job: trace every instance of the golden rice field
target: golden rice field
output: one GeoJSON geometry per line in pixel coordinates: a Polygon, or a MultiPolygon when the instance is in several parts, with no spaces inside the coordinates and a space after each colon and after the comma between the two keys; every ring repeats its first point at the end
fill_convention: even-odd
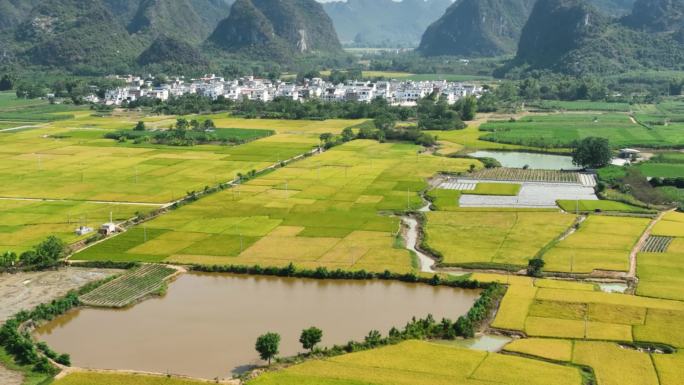
{"type": "Polygon", "coordinates": [[[505,346],[505,351],[543,358],[555,361],[567,362],[572,360],[573,346],[573,342],[570,340],[543,338],[529,338],[525,339],[517,339],[505,346]]]}
{"type": "Polygon", "coordinates": [[[39,243],[50,235],[54,235],[69,243],[75,242],[92,235],[79,236],[74,231],[80,226],[88,226],[96,230],[111,218],[116,222],[119,222],[134,217],[137,212],[144,212],[152,210],[154,206],[123,204],[105,204],[88,202],[68,201],[56,201],[0,200],[0,251],[13,251],[19,253],[24,251],[39,243]]]}
{"type": "Polygon", "coordinates": [[[442,262],[446,265],[493,264],[526,266],[529,259],[534,258],[545,246],[558,237],[571,226],[575,219],[573,215],[556,212],[476,211],[467,212],[427,212],[427,224],[426,228],[427,242],[431,248],[440,252],[444,257],[442,262]]]}
{"type": "Polygon", "coordinates": [[[207,384],[208,382],[177,378],[169,378],[165,376],[156,376],[140,374],[108,373],[84,372],[75,372],[51,383],[54,385],[91,385],[95,384],[100,385],[190,385],[207,384]]]}
{"type": "Polygon", "coordinates": [[[452,384],[473,385],[503,384],[510,385],[581,385],[581,376],[577,368],[511,356],[463,349],[444,345],[417,341],[408,341],[400,344],[365,352],[355,353],[323,360],[317,360],[294,366],[284,370],[265,374],[247,384],[252,385],[312,385],[371,384],[376,385],[419,384],[442,385],[452,384]]]}
{"type": "Polygon", "coordinates": [[[354,268],[375,271],[388,269],[401,272],[411,270],[411,256],[404,247],[394,248],[395,236],[399,229],[399,218],[391,212],[419,208],[422,204],[418,192],[427,187],[426,179],[439,170],[464,171],[469,167],[471,160],[441,158],[418,153],[418,146],[406,144],[382,144],[372,141],[357,140],[335,148],[321,155],[309,158],[280,169],[239,186],[210,196],[174,211],[146,224],[146,228],[137,228],[75,255],[74,259],[170,262],[214,264],[235,264],[280,266],[292,263],[302,267],[354,268]]]}
{"type": "Polygon", "coordinates": [[[137,119],[145,120],[149,127],[167,127],[175,121],[175,117],[144,117],[130,116],[97,117],[82,111],[73,119],[51,123],[41,128],[0,135],[0,197],[39,198],[165,203],[180,198],[190,191],[234,179],[238,172],[245,173],[254,169],[262,169],[275,163],[306,152],[318,145],[320,132],[338,133],[344,128],[360,122],[347,120],[317,121],[247,120],[231,118],[224,114],[210,116],[220,128],[257,128],[276,131],[275,135],[238,146],[209,145],[178,147],[147,144],[118,143],[102,136],[113,129],[132,128],[137,119]]]}
{"type": "Polygon", "coordinates": [[[650,220],[645,218],[617,217],[594,215],[590,215],[580,226],[578,230],[565,239],[560,241],[543,255],[546,264],[545,270],[555,272],[590,273],[595,270],[624,271],[629,270],[629,254],[649,224],[650,220]]]}

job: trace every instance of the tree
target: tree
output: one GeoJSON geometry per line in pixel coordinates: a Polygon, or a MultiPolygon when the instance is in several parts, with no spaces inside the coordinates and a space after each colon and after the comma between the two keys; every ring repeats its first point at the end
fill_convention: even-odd
{"type": "Polygon", "coordinates": [[[66,244],[60,239],[54,236],[49,236],[46,240],[42,242],[35,247],[35,255],[36,259],[35,263],[44,266],[54,265],[58,260],[64,256],[66,249],[66,244]]]}
{"type": "Polygon", "coordinates": [[[595,137],[587,137],[576,144],[572,154],[573,164],[587,168],[599,168],[609,165],[612,158],[612,153],[608,139],[595,137]]]}
{"type": "Polygon", "coordinates": [[[214,121],[211,119],[206,119],[203,123],[202,125],[205,131],[207,130],[211,130],[216,128],[214,121]]]}
{"type": "Polygon", "coordinates": [[[471,321],[468,317],[460,316],[454,326],[454,330],[456,334],[465,338],[473,338],[475,333],[473,325],[471,321]]]}
{"type": "Polygon", "coordinates": [[[9,75],[5,74],[0,81],[0,91],[8,91],[13,89],[14,87],[13,81],[10,77],[9,75]]]}
{"type": "Polygon", "coordinates": [[[193,131],[199,131],[201,126],[200,122],[198,120],[194,119],[190,121],[190,126],[193,131]]]}
{"type": "Polygon", "coordinates": [[[545,261],[543,259],[539,258],[534,258],[529,260],[528,265],[527,271],[527,275],[531,277],[541,277],[542,275],[543,269],[545,265],[545,261]]]}
{"type": "Polygon", "coordinates": [[[380,332],[376,330],[371,330],[367,336],[365,338],[365,343],[372,347],[375,347],[381,344],[382,340],[382,336],[380,332]]]}
{"type": "Polygon", "coordinates": [[[280,335],[276,333],[269,332],[265,334],[258,337],[256,343],[255,348],[259,354],[262,360],[267,360],[269,365],[271,364],[271,360],[279,353],[280,335]]]}
{"type": "Polygon", "coordinates": [[[470,121],[475,119],[478,108],[478,103],[477,99],[473,96],[469,96],[464,99],[461,106],[461,120],[466,121],[470,121]]]}
{"type": "Polygon", "coordinates": [[[324,133],[319,136],[319,138],[321,143],[325,144],[329,142],[333,137],[332,133],[324,133]]]}
{"type": "Polygon", "coordinates": [[[189,122],[184,118],[178,118],[176,124],[176,129],[181,131],[186,130],[189,126],[189,122]]]}
{"type": "Polygon", "coordinates": [[[322,330],[315,327],[311,327],[303,330],[300,337],[299,342],[302,344],[303,348],[312,351],[319,342],[320,344],[323,334],[322,330]]]}
{"type": "Polygon", "coordinates": [[[134,131],[145,131],[146,129],[145,123],[143,121],[139,121],[136,125],[134,129],[134,131]]]}
{"type": "Polygon", "coordinates": [[[355,136],[353,131],[351,127],[347,127],[345,128],[344,128],[341,135],[342,135],[342,139],[344,142],[348,142],[354,139],[355,136]]]}

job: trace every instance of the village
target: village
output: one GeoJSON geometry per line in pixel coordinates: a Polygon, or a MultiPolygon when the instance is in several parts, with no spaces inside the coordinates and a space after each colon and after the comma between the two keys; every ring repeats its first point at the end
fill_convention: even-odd
{"type": "Polygon", "coordinates": [[[156,99],[165,101],[172,97],[178,97],[189,94],[198,94],[215,100],[221,97],[231,100],[250,100],[267,102],[280,97],[295,100],[308,100],[315,99],[327,102],[341,102],[352,101],[368,103],[377,98],[386,99],[391,105],[409,106],[416,105],[417,101],[433,93],[439,93],[450,105],[465,97],[482,95],[485,89],[479,85],[442,80],[422,81],[400,80],[375,81],[349,81],[345,83],[334,84],[321,78],[305,79],[301,82],[274,81],[248,76],[235,79],[229,79],[211,74],[198,79],[187,80],[183,77],[175,77],[163,82],[151,76],[143,77],[130,75],[109,77],[122,81],[125,85],[107,92],[103,100],[91,95],[92,102],[113,106],[117,106],[145,98],[156,99]]]}

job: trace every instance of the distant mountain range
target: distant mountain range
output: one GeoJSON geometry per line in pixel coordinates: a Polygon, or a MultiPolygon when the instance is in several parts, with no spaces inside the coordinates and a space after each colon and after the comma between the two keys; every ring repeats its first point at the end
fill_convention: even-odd
{"type": "Polygon", "coordinates": [[[398,2],[391,0],[349,0],[345,2],[328,2],[324,4],[324,8],[333,21],[338,35],[343,44],[349,45],[371,47],[416,47],[428,26],[440,17],[451,4],[453,0],[405,0],[398,2]]]}
{"type": "Polygon", "coordinates": [[[413,46],[420,40],[418,52],[426,56],[454,55],[464,57],[516,55],[500,72],[509,74],[532,70],[548,70],[575,74],[613,72],[648,68],[677,69],[684,67],[684,0],[455,0],[402,0],[349,0],[345,2],[322,3],[313,0],[0,0],[0,63],[13,63],[19,66],[46,66],[81,73],[126,72],[144,68],[203,69],[227,60],[248,61],[270,61],[286,65],[305,55],[314,54],[330,58],[343,58],[341,40],[363,46],[413,46]]]}
{"type": "MultiPolygon", "coordinates": [[[[430,56],[450,55],[467,56],[495,56],[515,53],[517,49],[522,30],[528,19],[537,0],[457,0],[446,11],[444,15],[430,26],[423,36],[418,50],[425,55],[430,56]]],[[[629,14],[634,0],[590,0],[605,16],[617,17],[629,14]]]]}
{"type": "Polygon", "coordinates": [[[0,61],[65,68],[79,72],[94,72],[124,70],[138,65],[171,64],[202,66],[208,63],[206,52],[220,56],[225,54],[263,60],[290,60],[300,54],[315,52],[339,52],[341,48],[331,21],[319,3],[314,0],[236,0],[191,0],[0,0],[0,61]]]}
{"type": "Polygon", "coordinates": [[[510,66],[520,69],[543,69],[572,74],[595,73],[613,73],[631,70],[654,69],[684,69],[684,45],[682,45],[684,0],[637,0],[632,13],[624,18],[618,19],[607,17],[585,0],[538,0],[531,15],[522,32],[516,57],[510,66]]]}

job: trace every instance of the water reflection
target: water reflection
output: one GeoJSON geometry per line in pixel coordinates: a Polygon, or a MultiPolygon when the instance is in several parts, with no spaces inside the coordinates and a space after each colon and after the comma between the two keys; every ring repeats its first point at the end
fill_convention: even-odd
{"type": "Polygon", "coordinates": [[[384,281],[330,281],[212,274],[185,274],[171,284],[166,297],[150,299],[129,309],[120,310],[86,309],[77,310],[55,320],[37,331],[38,336],[58,351],[70,353],[75,366],[109,369],[126,369],[190,375],[205,378],[224,377],[232,371],[244,369],[259,362],[253,345],[259,335],[269,331],[279,332],[282,336],[281,355],[292,355],[302,350],[298,340],[301,329],[316,325],[324,331],[323,345],[342,344],[352,339],[360,340],[373,328],[385,333],[393,326],[402,327],[412,316],[423,317],[431,313],[438,320],[444,317],[455,319],[467,312],[478,295],[478,291],[384,281]]]}

